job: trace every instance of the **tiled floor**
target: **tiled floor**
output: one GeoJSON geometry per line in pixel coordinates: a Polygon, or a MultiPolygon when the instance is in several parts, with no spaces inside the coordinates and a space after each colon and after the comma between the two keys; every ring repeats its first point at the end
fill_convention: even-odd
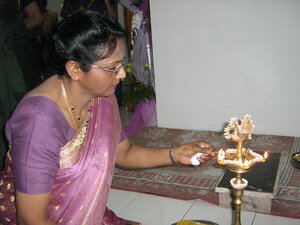
{"type": "MultiPolygon", "coordinates": [[[[144,225],[170,225],[182,219],[198,219],[212,221],[221,225],[232,225],[232,211],[227,208],[223,208],[206,202],[197,200],[187,201],[168,198],[134,192],[123,191],[119,190],[111,189],[108,202],[108,207],[114,211],[119,216],[131,220],[140,222],[144,225]]],[[[293,219],[273,216],[250,212],[243,211],[241,215],[242,225],[300,225],[300,219],[293,219]]]]}

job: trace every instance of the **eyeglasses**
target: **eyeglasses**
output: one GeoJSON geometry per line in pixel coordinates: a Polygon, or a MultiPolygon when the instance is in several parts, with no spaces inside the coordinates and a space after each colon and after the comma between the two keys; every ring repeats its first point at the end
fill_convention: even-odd
{"type": "Polygon", "coordinates": [[[90,66],[94,68],[98,68],[103,70],[114,74],[115,77],[122,67],[123,67],[123,69],[126,63],[126,58],[124,57],[120,63],[121,64],[117,66],[113,69],[108,68],[99,66],[97,65],[90,64],[90,66]]]}

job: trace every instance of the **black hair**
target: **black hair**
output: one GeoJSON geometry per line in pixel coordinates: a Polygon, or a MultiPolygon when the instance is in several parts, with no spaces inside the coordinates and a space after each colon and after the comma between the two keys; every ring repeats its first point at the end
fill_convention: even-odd
{"type": "Polygon", "coordinates": [[[78,62],[82,70],[86,72],[90,71],[90,64],[92,64],[96,61],[104,59],[112,55],[112,54],[116,48],[118,39],[125,37],[126,33],[117,22],[105,17],[103,17],[98,13],[90,11],[80,11],[66,17],[61,21],[53,35],[52,35],[49,52],[49,61],[52,68],[53,72],[61,76],[67,74],[65,66],[68,60],[73,60],[78,62]]]}

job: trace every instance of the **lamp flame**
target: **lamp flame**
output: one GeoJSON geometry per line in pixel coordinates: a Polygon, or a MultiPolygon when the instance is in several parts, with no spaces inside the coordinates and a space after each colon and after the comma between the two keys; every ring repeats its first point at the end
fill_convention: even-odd
{"type": "Polygon", "coordinates": [[[263,155],[263,158],[266,159],[268,158],[268,152],[266,150],[263,155]]]}
{"type": "Polygon", "coordinates": [[[243,164],[244,169],[245,168],[249,168],[250,166],[250,162],[247,160],[245,160],[243,164]]]}

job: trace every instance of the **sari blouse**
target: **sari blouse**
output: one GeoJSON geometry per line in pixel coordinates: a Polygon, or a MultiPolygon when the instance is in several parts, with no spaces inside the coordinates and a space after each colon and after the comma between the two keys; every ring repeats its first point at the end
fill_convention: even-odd
{"type": "Polygon", "coordinates": [[[39,97],[27,97],[22,100],[16,109],[13,115],[6,125],[6,135],[8,140],[11,145],[13,160],[13,169],[15,185],[15,189],[20,192],[30,194],[42,194],[50,192],[54,181],[55,175],[59,168],[59,154],[60,150],[75,134],[62,113],[52,100],[46,97],[39,97]]]}

